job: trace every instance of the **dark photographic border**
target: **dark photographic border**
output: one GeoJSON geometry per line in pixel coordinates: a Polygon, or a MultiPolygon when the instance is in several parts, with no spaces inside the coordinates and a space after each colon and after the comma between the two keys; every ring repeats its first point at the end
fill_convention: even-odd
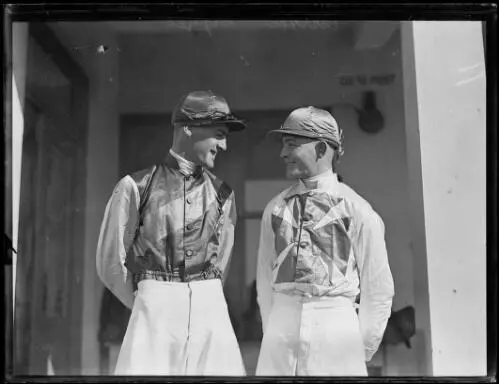
{"type": "MultiPolygon", "coordinates": [[[[471,20],[483,22],[487,84],[487,286],[487,333],[488,377],[428,377],[336,378],[265,378],[243,377],[239,378],[151,377],[87,376],[68,377],[60,376],[26,377],[12,376],[12,358],[12,340],[8,334],[11,329],[11,292],[4,292],[4,315],[6,342],[6,357],[5,376],[6,382],[56,382],[60,383],[81,382],[89,383],[106,382],[188,382],[192,381],[211,382],[329,382],[335,379],[351,382],[485,382],[495,381],[497,354],[497,164],[497,3],[437,3],[405,4],[400,2],[386,3],[274,3],[239,3],[219,2],[210,4],[200,3],[75,3],[3,4],[4,34],[4,129],[7,160],[3,169],[7,186],[12,179],[9,152],[11,157],[11,137],[12,101],[11,88],[12,22],[19,21],[39,22],[60,21],[163,20],[201,20],[205,19],[238,20],[392,20],[406,21],[427,20],[471,20]]],[[[12,197],[10,188],[6,187],[4,191],[5,212],[4,227],[4,277],[9,280],[9,256],[13,250],[5,246],[5,240],[11,236],[12,197]]]]}

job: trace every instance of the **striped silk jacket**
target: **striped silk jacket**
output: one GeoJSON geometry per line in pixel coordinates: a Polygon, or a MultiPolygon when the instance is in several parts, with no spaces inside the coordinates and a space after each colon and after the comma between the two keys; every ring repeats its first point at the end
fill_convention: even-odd
{"type": "Polygon", "coordinates": [[[162,281],[185,282],[209,279],[220,279],[224,281],[233,246],[236,211],[234,194],[230,187],[204,168],[198,167],[191,173],[185,171],[177,159],[170,152],[162,164],[126,176],[117,184],[106,208],[101,228],[97,252],[97,271],[104,284],[126,305],[131,309],[138,282],[145,279],[152,279],[162,281]]]}

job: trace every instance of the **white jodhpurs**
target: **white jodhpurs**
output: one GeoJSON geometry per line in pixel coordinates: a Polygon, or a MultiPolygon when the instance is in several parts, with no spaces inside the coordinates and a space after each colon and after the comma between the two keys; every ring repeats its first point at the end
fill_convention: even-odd
{"type": "Polygon", "coordinates": [[[257,375],[270,376],[367,376],[367,369],[365,361],[365,352],[357,314],[352,301],[344,297],[308,297],[289,295],[275,292],[273,296],[273,304],[271,312],[262,342],[256,373],[257,375]]]}
{"type": "Polygon", "coordinates": [[[220,280],[214,279],[187,283],[176,283],[145,280],[139,282],[131,316],[119,355],[115,375],[201,375],[220,376],[241,376],[246,374],[239,347],[230,321],[226,302],[220,280]]]}

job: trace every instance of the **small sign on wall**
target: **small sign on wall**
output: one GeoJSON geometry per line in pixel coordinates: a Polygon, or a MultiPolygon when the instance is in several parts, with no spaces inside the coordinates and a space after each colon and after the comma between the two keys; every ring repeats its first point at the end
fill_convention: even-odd
{"type": "Polygon", "coordinates": [[[393,83],[395,78],[395,74],[370,75],[356,74],[339,74],[339,84],[342,86],[354,86],[358,85],[363,86],[388,86],[393,83]]]}

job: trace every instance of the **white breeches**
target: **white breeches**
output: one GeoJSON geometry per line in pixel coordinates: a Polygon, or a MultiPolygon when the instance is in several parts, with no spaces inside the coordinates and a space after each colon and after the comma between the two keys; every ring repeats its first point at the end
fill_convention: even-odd
{"type": "Polygon", "coordinates": [[[262,342],[256,373],[257,375],[270,376],[367,376],[367,369],[365,361],[365,353],[357,314],[351,300],[343,297],[332,297],[310,298],[288,295],[276,292],[273,296],[273,306],[262,342]]]}
{"type": "Polygon", "coordinates": [[[131,316],[118,359],[115,374],[120,375],[194,375],[237,376],[246,375],[239,347],[229,318],[227,305],[219,279],[185,283],[176,283],[145,280],[139,282],[131,316]]]}

